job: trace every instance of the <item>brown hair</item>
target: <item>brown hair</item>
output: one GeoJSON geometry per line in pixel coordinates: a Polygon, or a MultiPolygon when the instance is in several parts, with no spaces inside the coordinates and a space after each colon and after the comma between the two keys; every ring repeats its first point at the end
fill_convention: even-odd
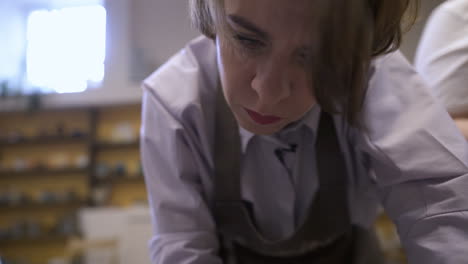
{"type": "MultiPolygon", "coordinates": [[[[400,46],[402,39],[402,24],[406,21],[408,26],[413,24],[418,7],[418,0],[314,0],[316,10],[320,10],[316,16],[317,21],[311,28],[311,32],[318,41],[313,52],[314,59],[311,67],[314,92],[322,109],[328,112],[343,114],[351,125],[362,126],[360,115],[366,92],[369,78],[369,66],[372,59],[378,56],[394,51],[400,46]]],[[[190,0],[190,8],[193,25],[206,36],[214,39],[218,30],[223,30],[223,22],[222,16],[224,0],[190,0]]]]}

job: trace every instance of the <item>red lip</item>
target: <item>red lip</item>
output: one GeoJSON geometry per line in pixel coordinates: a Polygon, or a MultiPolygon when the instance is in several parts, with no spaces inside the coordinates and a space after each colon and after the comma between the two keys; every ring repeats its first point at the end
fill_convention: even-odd
{"type": "Polygon", "coordinates": [[[275,123],[281,120],[281,118],[276,116],[261,115],[261,114],[251,110],[245,108],[246,111],[252,119],[254,121],[262,125],[265,125],[275,123]]]}

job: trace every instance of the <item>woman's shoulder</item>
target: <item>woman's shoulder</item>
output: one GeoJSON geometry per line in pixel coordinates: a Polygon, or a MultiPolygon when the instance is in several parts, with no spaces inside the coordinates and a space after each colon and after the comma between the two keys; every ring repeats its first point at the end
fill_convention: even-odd
{"type": "Polygon", "coordinates": [[[144,96],[143,111],[150,113],[142,120],[149,136],[153,134],[155,130],[159,133],[178,137],[183,135],[184,143],[189,145],[192,150],[198,153],[210,153],[212,144],[214,121],[214,99],[216,94],[218,79],[216,60],[216,50],[212,40],[201,37],[190,42],[186,47],[176,54],[143,82],[144,96]]]}
{"type": "Polygon", "coordinates": [[[389,90],[386,92],[394,93],[405,92],[405,89],[412,89],[415,84],[420,85],[421,79],[415,69],[408,60],[402,53],[400,50],[397,50],[378,57],[373,60],[370,67],[369,90],[389,90]]]}
{"type": "Polygon", "coordinates": [[[198,37],[190,42],[180,51],[173,56],[165,63],[160,67],[143,82],[143,88],[145,93],[149,93],[156,99],[155,101],[178,119],[183,119],[189,110],[191,116],[197,111],[197,115],[212,109],[205,109],[211,105],[217,88],[218,80],[218,75],[216,61],[216,48],[213,41],[204,37],[198,37]]]}
{"type": "Polygon", "coordinates": [[[415,121],[410,119],[420,116],[431,107],[437,104],[432,92],[426,83],[400,51],[395,51],[377,58],[373,61],[368,85],[368,89],[365,98],[363,108],[364,121],[372,132],[385,134],[390,130],[389,125],[394,123],[395,128],[402,124],[408,125],[415,121]],[[406,122],[399,122],[404,119],[406,122]]]}

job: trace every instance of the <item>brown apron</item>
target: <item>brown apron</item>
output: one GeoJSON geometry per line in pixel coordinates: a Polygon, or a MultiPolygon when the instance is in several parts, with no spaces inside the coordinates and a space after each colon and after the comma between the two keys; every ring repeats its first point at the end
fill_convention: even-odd
{"type": "Polygon", "coordinates": [[[375,234],[371,231],[352,225],[348,210],[348,189],[345,162],[339,144],[332,116],[324,112],[321,113],[316,143],[317,163],[320,186],[310,207],[305,221],[292,236],[284,240],[272,241],[262,236],[254,224],[253,217],[241,196],[240,172],[241,164],[241,146],[238,126],[224,99],[221,87],[217,93],[217,100],[215,126],[215,143],[214,156],[215,168],[213,213],[219,234],[221,247],[220,254],[226,264],[300,264],[304,263],[315,264],[380,264],[384,262],[375,234]]]}

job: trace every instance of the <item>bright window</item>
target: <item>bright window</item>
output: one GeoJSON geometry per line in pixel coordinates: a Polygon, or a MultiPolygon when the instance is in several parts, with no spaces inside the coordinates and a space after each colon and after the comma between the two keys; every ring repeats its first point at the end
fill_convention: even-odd
{"type": "Polygon", "coordinates": [[[106,39],[106,10],[101,4],[92,6],[70,7],[59,9],[34,11],[28,16],[27,31],[27,55],[26,60],[28,84],[32,87],[38,87],[44,92],[56,92],[60,93],[81,92],[87,89],[90,83],[100,83],[104,77],[104,67],[106,39]]]}

